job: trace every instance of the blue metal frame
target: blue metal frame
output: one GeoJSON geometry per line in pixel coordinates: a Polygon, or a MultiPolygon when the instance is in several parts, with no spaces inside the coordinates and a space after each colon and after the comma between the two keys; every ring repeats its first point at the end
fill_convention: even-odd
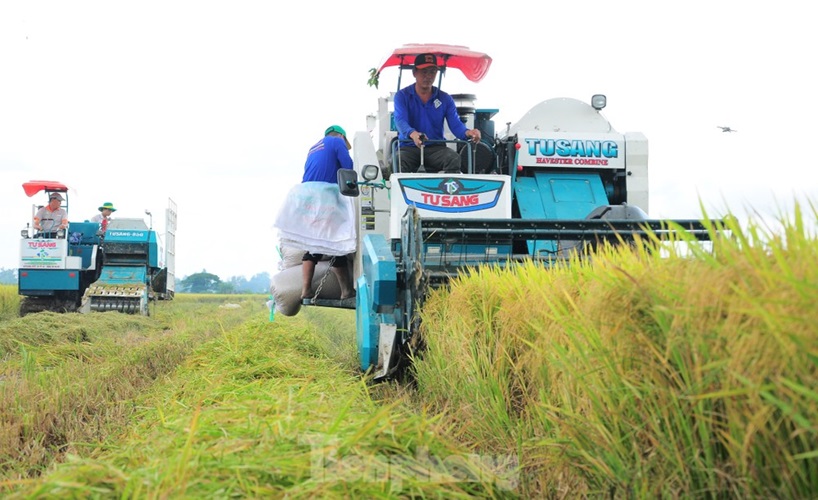
{"type": "Polygon", "coordinates": [[[398,324],[400,311],[396,308],[397,298],[397,264],[389,244],[382,234],[370,234],[363,237],[362,260],[363,271],[357,282],[356,315],[356,329],[358,350],[361,369],[365,371],[378,362],[380,324],[398,324]]]}

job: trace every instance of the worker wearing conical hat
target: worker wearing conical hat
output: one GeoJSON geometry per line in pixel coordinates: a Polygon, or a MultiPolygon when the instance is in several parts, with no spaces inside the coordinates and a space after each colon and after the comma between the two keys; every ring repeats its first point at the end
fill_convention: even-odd
{"type": "Polygon", "coordinates": [[[109,222],[110,222],[112,213],[116,211],[116,209],[111,202],[104,202],[98,209],[100,213],[91,218],[91,222],[96,222],[100,224],[100,229],[103,234],[106,230],[109,222]]]}

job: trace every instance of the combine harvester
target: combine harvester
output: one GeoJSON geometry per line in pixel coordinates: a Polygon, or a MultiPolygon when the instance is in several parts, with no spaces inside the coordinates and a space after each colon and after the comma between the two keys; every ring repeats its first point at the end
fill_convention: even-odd
{"type": "MultiPolygon", "coordinates": [[[[160,247],[156,232],[141,219],[113,219],[103,234],[100,224],[91,222],[70,222],[67,229],[44,233],[33,232],[31,222],[21,233],[18,291],[21,296],[20,316],[41,311],[68,312],[117,311],[133,314],[149,315],[149,303],[150,299],[172,300],[174,295],[176,205],[170,199],[166,215],[165,250],[160,247]]],[[[66,201],[63,207],[68,212],[68,189],[64,184],[53,181],[30,181],[22,185],[29,198],[44,190],[47,196],[54,192],[62,194],[66,201]]],[[[36,209],[32,206],[32,220],[36,209]]]]}
{"type": "MultiPolygon", "coordinates": [[[[461,154],[462,174],[401,173],[397,159],[398,145],[392,114],[394,93],[379,99],[378,113],[368,121],[377,134],[375,147],[369,131],[357,132],[354,138],[354,169],[338,172],[342,194],[356,197],[359,242],[355,260],[357,341],[361,368],[379,379],[395,375],[408,359],[407,353],[419,343],[419,311],[429,290],[444,284],[465,269],[483,264],[503,265],[531,259],[549,266],[576,253],[582,254],[600,242],[624,243],[638,238],[667,238],[682,231],[695,240],[711,240],[718,222],[694,220],[649,220],[646,214],[648,207],[648,143],[643,133],[618,133],[600,113],[606,103],[605,95],[593,95],[590,104],[570,98],[554,98],[536,104],[517,122],[496,134],[492,118],[499,110],[475,108],[475,95],[451,94],[467,127],[480,129],[483,140],[477,145],[453,139],[446,144],[461,154]]],[[[396,49],[371,76],[370,84],[375,83],[383,70],[389,67],[411,70],[415,54],[435,53],[441,70],[437,88],[448,70],[459,69],[470,81],[479,82],[492,64],[489,56],[457,45],[409,45],[396,49]]],[[[319,299],[302,303],[338,307],[337,301],[319,299]]]]}

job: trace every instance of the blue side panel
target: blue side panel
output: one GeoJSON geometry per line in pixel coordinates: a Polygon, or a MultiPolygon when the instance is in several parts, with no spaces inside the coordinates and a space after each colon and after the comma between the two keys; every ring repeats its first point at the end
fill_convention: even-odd
{"type": "MultiPolygon", "coordinates": [[[[585,173],[553,172],[536,172],[533,177],[518,177],[515,183],[515,194],[522,219],[575,220],[583,219],[592,211],[600,206],[608,205],[609,201],[599,175],[592,172],[585,173]]],[[[556,242],[530,241],[528,244],[530,253],[535,254],[543,251],[554,252],[557,248],[556,242]]]]}
{"type": "Polygon", "coordinates": [[[81,257],[82,261],[82,268],[87,269],[93,264],[92,259],[93,252],[94,246],[69,246],[68,252],[69,256],[77,256],[81,257]]]}
{"type": "Polygon", "coordinates": [[[155,231],[149,231],[149,245],[148,266],[156,269],[159,265],[159,254],[158,252],[159,248],[157,240],[157,235],[155,231]]]}
{"type": "Polygon", "coordinates": [[[81,256],[82,266],[83,269],[89,269],[93,264],[92,259],[95,247],[99,245],[100,239],[96,232],[99,231],[99,224],[88,222],[70,222],[68,232],[69,238],[68,256],[81,256]]]}
{"type": "Polygon", "coordinates": [[[20,295],[49,295],[52,293],[44,293],[59,290],[66,290],[70,291],[79,290],[80,270],[46,269],[27,269],[19,271],[18,282],[18,287],[20,295]]]}
{"type": "Polygon", "coordinates": [[[545,219],[546,217],[536,178],[530,177],[518,177],[514,185],[515,196],[520,210],[522,219],[545,219]]]}
{"type": "Polygon", "coordinates": [[[364,276],[360,276],[357,283],[356,306],[356,337],[360,364],[362,372],[368,370],[370,366],[376,365],[378,360],[379,315],[375,313],[371,307],[371,302],[370,289],[364,276]]]}
{"type": "Polygon", "coordinates": [[[377,234],[371,234],[364,237],[363,242],[362,269],[363,275],[372,294],[372,308],[377,311],[382,306],[394,306],[397,298],[397,280],[396,263],[389,245],[383,235],[377,234]]]}
{"type": "Polygon", "coordinates": [[[395,324],[400,310],[395,308],[397,300],[397,266],[390,246],[382,234],[365,235],[363,240],[362,273],[357,282],[356,313],[356,330],[359,358],[361,369],[365,371],[378,363],[380,324],[395,324]]]}

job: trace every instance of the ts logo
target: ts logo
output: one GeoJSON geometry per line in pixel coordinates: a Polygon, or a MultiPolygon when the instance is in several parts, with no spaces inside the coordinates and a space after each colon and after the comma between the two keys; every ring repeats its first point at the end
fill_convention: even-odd
{"type": "Polygon", "coordinates": [[[442,190],[448,194],[452,195],[460,191],[462,187],[460,183],[457,180],[452,179],[442,182],[442,190]]]}

